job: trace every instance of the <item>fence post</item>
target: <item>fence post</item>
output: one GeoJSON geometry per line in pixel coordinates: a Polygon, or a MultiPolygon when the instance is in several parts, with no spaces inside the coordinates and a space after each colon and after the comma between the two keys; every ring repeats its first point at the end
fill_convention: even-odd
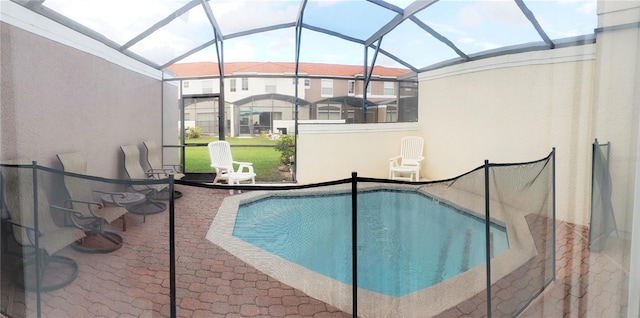
{"type": "Polygon", "coordinates": [[[352,178],[352,289],[352,316],[357,318],[357,290],[358,286],[357,281],[357,172],[352,172],[351,176],[352,178]]]}
{"type": "Polygon", "coordinates": [[[485,184],[485,245],[486,265],[487,307],[487,317],[491,317],[491,267],[490,263],[491,259],[490,250],[490,213],[489,176],[489,161],[485,160],[484,164],[485,184]]]}
{"type": "MultiPolygon", "coordinates": [[[[39,200],[38,195],[38,175],[37,162],[32,160],[32,185],[34,205],[34,218],[33,216],[34,224],[34,228],[35,236],[34,234],[35,251],[36,265],[35,263],[36,273],[36,309],[37,317],[41,317],[41,281],[42,277],[41,272],[41,255],[39,245],[39,223],[38,212],[39,208],[38,204],[39,200]]],[[[18,172],[21,167],[17,167],[18,172]]],[[[26,275],[23,279],[27,280],[26,275]]]]}
{"type": "Polygon", "coordinates": [[[175,205],[174,176],[173,174],[169,174],[169,221],[170,259],[170,317],[177,317],[177,313],[176,286],[176,282],[175,247],[175,205]]]}
{"type": "Polygon", "coordinates": [[[552,228],[553,236],[552,234],[553,239],[552,243],[553,257],[552,264],[553,262],[553,281],[556,281],[556,222],[556,163],[555,159],[556,153],[555,146],[552,149],[552,205],[553,203],[552,210],[552,228]]]}

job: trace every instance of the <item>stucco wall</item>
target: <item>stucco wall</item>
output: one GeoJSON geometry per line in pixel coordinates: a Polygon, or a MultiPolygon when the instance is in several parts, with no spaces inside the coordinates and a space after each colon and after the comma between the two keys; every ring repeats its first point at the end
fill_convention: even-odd
{"type": "Polygon", "coordinates": [[[361,177],[388,178],[389,158],[398,155],[400,150],[400,141],[402,137],[419,134],[416,123],[398,123],[396,124],[360,124],[338,125],[300,125],[297,143],[297,182],[303,184],[349,178],[354,170],[361,177]]]}
{"type": "Polygon", "coordinates": [[[80,151],[87,157],[89,174],[113,178],[124,178],[119,146],[126,144],[140,144],[144,140],[151,139],[161,143],[161,82],[108,61],[104,59],[2,22],[0,28],[1,91],[0,96],[1,144],[0,159],[26,158],[36,160],[42,165],[61,169],[55,155],[62,152],[80,151]]]}
{"type": "MultiPolygon", "coordinates": [[[[635,194],[638,162],[638,127],[640,120],[640,64],[640,28],[636,27],[608,30],[598,33],[597,62],[595,66],[596,82],[595,101],[596,109],[593,122],[594,134],[602,142],[611,142],[610,164],[612,181],[612,201],[618,227],[626,232],[630,232],[632,228],[634,201],[638,199],[635,194]]],[[[640,4],[636,1],[601,1],[598,8],[600,28],[615,27],[640,21],[640,4]]]]}
{"type": "Polygon", "coordinates": [[[557,151],[557,214],[559,219],[582,224],[588,223],[588,203],[590,187],[591,138],[590,125],[592,110],[595,48],[591,45],[550,51],[532,52],[505,56],[421,74],[419,80],[419,105],[421,134],[425,137],[426,151],[426,176],[431,179],[443,179],[458,175],[481,165],[486,158],[491,162],[517,162],[533,160],[546,156],[555,146],[557,151]]]}

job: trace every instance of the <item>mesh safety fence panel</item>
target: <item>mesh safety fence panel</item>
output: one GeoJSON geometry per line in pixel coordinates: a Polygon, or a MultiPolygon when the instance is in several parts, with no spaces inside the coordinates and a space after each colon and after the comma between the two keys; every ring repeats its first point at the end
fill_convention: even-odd
{"type": "MultiPolygon", "coordinates": [[[[481,265],[485,262],[485,232],[482,212],[484,207],[482,195],[460,191],[451,187],[451,183],[445,182],[426,184],[392,184],[377,182],[360,182],[358,200],[358,286],[358,313],[363,317],[376,317],[388,312],[395,317],[433,317],[454,308],[459,304],[483,292],[486,287],[486,274],[481,265]]],[[[461,183],[479,181],[478,186],[482,189],[482,171],[474,171],[458,179],[461,183]]],[[[487,308],[486,297],[471,308],[475,315],[484,316],[487,308]]],[[[505,234],[501,241],[506,241],[505,234]]]]}
{"type": "Polygon", "coordinates": [[[617,226],[613,210],[612,197],[612,183],[609,168],[609,154],[610,144],[599,144],[597,140],[593,143],[592,179],[591,208],[591,214],[589,230],[589,249],[593,252],[601,252],[606,246],[606,242],[608,237],[612,232],[617,230],[617,226]]]}
{"type": "MultiPolygon", "coordinates": [[[[38,316],[61,317],[117,316],[125,315],[144,316],[169,316],[169,279],[170,263],[169,254],[168,197],[150,188],[165,189],[169,181],[146,181],[135,184],[122,180],[111,180],[35,166],[28,162],[16,161],[19,165],[1,165],[4,200],[2,235],[2,311],[12,317],[34,317],[38,316]]],[[[75,169],[71,163],[66,162],[65,168],[75,169]]]]}
{"type": "Polygon", "coordinates": [[[224,315],[263,316],[306,316],[323,315],[335,317],[349,317],[348,312],[352,306],[351,269],[351,205],[350,184],[345,181],[323,186],[315,186],[307,188],[291,187],[270,187],[270,190],[246,191],[230,196],[228,191],[199,186],[189,188],[182,201],[177,202],[177,271],[182,267],[189,268],[190,264],[181,262],[182,255],[187,260],[194,257],[182,244],[179,229],[181,222],[189,222],[190,233],[198,236],[204,231],[207,240],[197,245],[201,259],[196,262],[203,265],[200,271],[178,275],[178,304],[188,304],[214,314],[224,315]],[[181,287],[192,292],[181,293],[181,287]]]}
{"type": "Polygon", "coordinates": [[[314,185],[255,186],[229,186],[165,180],[130,181],[112,180],[29,165],[2,165],[3,186],[3,212],[2,311],[16,317],[65,315],[70,316],[102,316],[130,314],[141,316],[303,316],[326,315],[349,318],[354,310],[362,317],[392,316],[397,317],[480,315],[515,316],[554,278],[552,169],[551,158],[522,164],[488,164],[451,180],[415,183],[356,177],[314,185]],[[30,235],[17,224],[34,227],[36,215],[41,236],[30,235]],[[488,204],[491,223],[485,223],[488,204]],[[492,258],[487,272],[487,254],[492,258]],[[44,252],[33,253],[35,245],[44,252]]]}
{"type": "Polygon", "coordinates": [[[542,160],[526,164],[516,164],[496,165],[489,167],[490,199],[490,217],[503,221],[511,232],[509,236],[510,249],[514,252],[512,256],[503,259],[493,258],[491,262],[491,278],[493,283],[491,289],[491,308],[494,316],[513,316],[522,311],[555,277],[555,221],[553,185],[554,179],[553,154],[542,160]]]}
{"type": "MultiPolygon", "coordinates": [[[[359,183],[361,189],[394,189],[390,190],[375,190],[377,199],[359,194],[359,216],[371,233],[358,233],[358,237],[374,236],[381,263],[391,263],[384,274],[374,274],[383,277],[384,284],[397,283],[403,291],[390,298],[361,290],[359,294],[359,312],[365,316],[376,316],[383,312],[389,312],[396,316],[439,316],[446,317],[472,315],[487,316],[487,311],[491,309],[491,316],[517,316],[554,278],[554,228],[552,155],[539,161],[517,164],[488,164],[456,178],[424,184],[384,184],[372,182],[359,183]],[[487,240],[489,244],[490,275],[486,272],[487,240]],[[372,216],[363,217],[370,203],[375,208],[372,216]],[[486,223],[487,201],[491,221],[487,230],[486,223]],[[378,219],[387,219],[390,223],[378,226],[378,219]],[[397,274],[402,279],[388,278],[389,273],[397,274]],[[487,184],[489,197],[486,201],[487,184]]],[[[359,271],[365,276],[373,270],[359,264],[359,271]]],[[[359,246],[358,251],[366,252],[359,246]]]]}

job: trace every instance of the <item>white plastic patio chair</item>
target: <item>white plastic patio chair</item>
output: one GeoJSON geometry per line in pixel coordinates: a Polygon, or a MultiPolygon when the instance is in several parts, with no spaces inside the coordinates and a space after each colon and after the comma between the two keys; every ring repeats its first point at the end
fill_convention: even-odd
{"type": "MultiPolygon", "coordinates": [[[[232,157],[230,144],[226,141],[216,141],[208,143],[209,156],[210,154],[211,167],[216,169],[216,175],[213,181],[214,184],[225,180],[229,185],[238,184],[242,181],[251,181],[251,184],[255,184],[255,175],[252,164],[253,163],[234,161],[232,157]],[[239,166],[234,170],[234,164],[239,166]]],[[[232,195],[234,190],[229,190],[232,195]]]]}
{"type": "Polygon", "coordinates": [[[389,168],[389,179],[395,180],[414,181],[420,181],[420,172],[421,164],[424,158],[423,153],[424,142],[423,138],[415,136],[402,137],[400,155],[394,157],[390,159],[389,168]]]}

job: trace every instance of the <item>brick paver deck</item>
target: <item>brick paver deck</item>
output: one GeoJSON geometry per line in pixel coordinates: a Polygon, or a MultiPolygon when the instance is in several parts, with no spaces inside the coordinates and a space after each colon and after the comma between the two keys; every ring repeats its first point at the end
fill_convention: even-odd
{"type": "MultiPolygon", "coordinates": [[[[176,201],[176,254],[177,316],[182,317],[352,317],[330,305],[309,297],[302,292],[276,281],[206,240],[205,236],[222,200],[229,195],[228,191],[176,186],[185,196],[176,201]]],[[[75,259],[79,266],[79,274],[75,281],[67,287],[42,294],[42,314],[47,317],[164,317],[170,314],[169,280],[169,223],[168,212],[146,217],[146,223],[142,223],[142,216],[127,214],[127,231],[121,233],[119,221],[109,227],[122,235],[125,243],[121,249],[107,254],[83,254],[68,247],[58,253],[75,259]]],[[[586,229],[575,225],[557,222],[557,279],[521,313],[521,317],[618,317],[626,314],[626,295],[628,275],[616,260],[605,254],[590,253],[586,247],[586,229]]],[[[15,267],[16,257],[2,255],[1,310],[12,317],[35,317],[35,297],[33,293],[26,293],[12,285],[11,272],[15,267]]],[[[487,312],[482,294],[443,313],[442,317],[481,316],[487,312]]],[[[503,289],[510,291],[499,294],[506,303],[512,300],[507,295],[517,298],[523,295],[517,292],[526,288],[508,280],[494,284],[496,293],[503,289]]],[[[506,309],[495,302],[495,308],[506,309]]],[[[500,316],[500,311],[494,311],[494,316],[500,316]]],[[[541,274],[533,270],[529,275],[541,274]]]]}

